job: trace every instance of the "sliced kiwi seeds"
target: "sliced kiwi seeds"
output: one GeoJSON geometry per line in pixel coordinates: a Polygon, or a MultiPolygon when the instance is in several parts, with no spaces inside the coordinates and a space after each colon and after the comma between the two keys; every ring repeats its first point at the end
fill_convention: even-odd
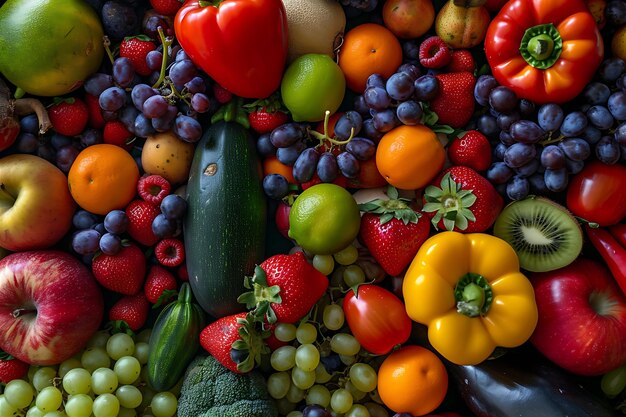
{"type": "Polygon", "coordinates": [[[563,267],[574,261],[581,252],[583,244],[583,234],[579,223],[565,207],[547,198],[541,197],[530,197],[525,199],[512,202],[504,208],[495,222],[493,234],[509,243],[518,255],[521,268],[534,272],[545,272],[563,267]]]}

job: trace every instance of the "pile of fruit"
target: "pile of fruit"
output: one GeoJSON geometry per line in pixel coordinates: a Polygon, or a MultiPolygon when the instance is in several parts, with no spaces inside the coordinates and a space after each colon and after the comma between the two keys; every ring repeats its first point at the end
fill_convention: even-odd
{"type": "Polygon", "coordinates": [[[0,0],[0,417],[495,417],[616,416],[626,414],[626,5],[623,0],[59,0],[0,0]]]}

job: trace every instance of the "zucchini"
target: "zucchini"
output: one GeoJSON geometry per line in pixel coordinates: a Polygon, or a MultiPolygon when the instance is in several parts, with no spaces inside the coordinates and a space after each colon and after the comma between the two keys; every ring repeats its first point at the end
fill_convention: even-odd
{"type": "Polygon", "coordinates": [[[218,121],[207,129],[196,148],[186,189],[187,193],[188,210],[183,225],[183,232],[186,251],[186,264],[191,288],[198,303],[214,319],[244,311],[245,306],[237,301],[237,297],[244,292],[244,277],[252,275],[256,264],[262,262],[265,252],[265,245],[267,204],[262,187],[262,173],[252,136],[246,128],[235,122],[218,121]]]}
{"type": "Polygon", "coordinates": [[[177,300],[166,305],[157,317],[149,339],[149,351],[147,363],[147,375],[148,383],[154,390],[161,391],[168,390],[174,386],[183,375],[186,368],[195,356],[200,346],[199,336],[205,324],[204,313],[200,307],[194,302],[192,293],[189,284],[185,282],[181,285],[177,300]]]}

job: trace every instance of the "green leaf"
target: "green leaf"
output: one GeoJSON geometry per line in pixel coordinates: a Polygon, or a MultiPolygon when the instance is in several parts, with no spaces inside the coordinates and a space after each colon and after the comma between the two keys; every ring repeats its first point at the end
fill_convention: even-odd
{"type": "Polygon", "coordinates": [[[237,298],[237,302],[244,304],[246,304],[246,309],[251,309],[255,307],[256,305],[256,298],[254,292],[250,291],[250,292],[243,293],[237,298]]]}
{"type": "Polygon", "coordinates": [[[395,216],[391,213],[385,213],[380,216],[380,224],[384,224],[388,222],[394,218],[395,216]]]}
{"type": "Polygon", "coordinates": [[[258,265],[256,265],[254,271],[253,281],[258,284],[266,287],[268,286],[266,272],[258,265]]]}
{"type": "Polygon", "coordinates": [[[437,202],[426,202],[422,208],[422,211],[427,212],[437,212],[441,208],[441,204],[437,202]]]}
{"type": "Polygon", "coordinates": [[[467,229],[468,225],[468,223],[467,219],[463,216],[458,216],[456,219],[456,226],[459,230],[463,230],[467,229]]]}
{"type": "Polygon", "coordinates": [[[434,132],[448,135],[453,133],[454,129],[448,125],[442,125],[436,124],[431,127],[431,128],[434,132]]]}
{"type": "Polygon", "coordinates": [[[399,195],[399,193],[397,189],[394,186],[390,185],[387,188],[386,194],[390,199],[394,200],[398,199],[399,195]]]}
{"type": "Polygon", "coordinates": [[[443,220],[444,226],[446,230],[451,231],[454,229],[455,224],[454,220],[448,219],[449,218],[444,218],[443,220]]]}
{"type": "Polygon", "coordinates": [[[231,345],[231,348],[242,351],[247,351],[248,349],[248,344],[243,341],[244,340],[238,339],[231,345]]]}

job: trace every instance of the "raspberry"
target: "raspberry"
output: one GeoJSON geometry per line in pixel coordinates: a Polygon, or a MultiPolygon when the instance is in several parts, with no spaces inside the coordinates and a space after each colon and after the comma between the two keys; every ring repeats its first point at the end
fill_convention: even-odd
{"type": "Polygon", "coordinates": [[[159,241],[155,247],[155,255],[159,263],[164,266],[171,267],[176,267],[181,265],[185,259],[185,251],[183,242],[179,239],[173,238],[166,238],[159,241]]]}
{"type": "Polygon", "coordinates": [[[216,99],[220,104],[224,104],[228,102],[232,99],[232,93],[220,85],[216,83],[213,86],[213,93],[216,99]]]}
{"type": "Polygon", "coordinates": [[[446,43],[438,36],[431,36],[423,41],[420,45],[419,52],[419,60],[421,65],[426,68],[433,69],[441,68],[447,65],[452,60],[452,52],[446,43]]]}
{"type": "Polygon", "coordinates": [[[140,178],[138,182],[138,193],[143,200],[156,205],[160,205],[162,201],[171,191],[171,185],[165,178],[159,175],[148,175],[140,178]]]}

